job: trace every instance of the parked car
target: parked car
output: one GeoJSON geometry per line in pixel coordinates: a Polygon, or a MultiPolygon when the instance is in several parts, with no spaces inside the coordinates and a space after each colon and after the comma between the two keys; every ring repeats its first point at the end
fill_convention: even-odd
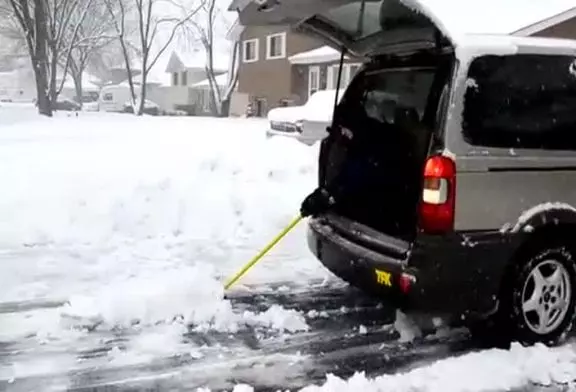
{"type": "MultiPolygon", "coordinates": [[[[267,131],[267,136],[283,136],[292,137],[305,144],[311,145],[320,140],[327,135],[326,128],[331,122],[336,96],[336,90],[321,90],[312,94],[308,100],[304,105],[296,106],[280,107],[270,110],[268,114],[269,128],[267,131]]],[[[338,98],[340,100],[344,92],[343,89],[339,91],[338,98]]]]}
{"type": "MultiPolygon", "coordinates": [[[[145,100],[144,105],[144,111],[143,109],[144,114],[153,115],[151,116],[156,116],[160,115],[160,106],[155,103],[149,100],[145,100]]],[[[134,113],[133,107],[131,102],[127,101],[126,103],[125,101],[123,108],[123,112],[128,113],[134,113]]]]}
{"type": "MultiPolygon", "coordinates": [[[[95,112],[99,110],[98,100],[99,96],[100,95],[96,92],[87,92],[81,97],[82,105],[82,109],[85,111],[95,112]]],[[[75,101],[78,102],[78,98],[75,98],[75,101]]]]}
{"type": "Polygon", "coordinates": [[[309,219],[309,248],[327,268],[351,284],[380,297],[401,309],[448,316],[454,324],[465,323],[474,334],[499,340],[552,344],[559,342],[571,328],[576,309],[576,136],[576,63],[574,59],[576,41],[542,38],[454,33],[434,7],[423,7],[418,0],[411,1],[408,9],[402,0],[366,3],[366,15],[380,15],[379,24],[357,23],[370,34],[357,34],[349,29],[349,15],[360,13],[361,2],[338,2],[347,12],[334,9],[334,3],[310,6],[300,3],[298,11],[284,9],[290,2],[274,3],[273,12],[260,12],[267,7],[250,3],[238,12],[243,25],[291,22],[356,55],[370,58],[347,88],[328,137],[321,144],[319,164],[319,185],[335,196],[332,208],[309,219]],[[355,189],[346,189],[337,176],[356,163],[355,189]],[[397,97],[393,111],[374,104],[382,92],[397,97]]]}
{"type": "Polygon", "coordinates": [[[73,100],[65,97],[59,97],[54,108],[54,110],[59,111],[79,111],[81,108],[80,104],[79,104],[73,100]]]}

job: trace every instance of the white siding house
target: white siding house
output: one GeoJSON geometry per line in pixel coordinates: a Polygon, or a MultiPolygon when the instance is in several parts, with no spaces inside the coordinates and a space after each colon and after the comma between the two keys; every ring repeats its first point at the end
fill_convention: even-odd
{"type": "MultiPolygon", "coordinates": [[[[206,79],[205,63],[203,55],[194,54],[190,55],[180,52],[174,51],[171,55],[166,68],[166,73],[170,74],[170,84],[166,89],[166,103],[173,110],[182,110],[195,113],[201,111],[204,105],[204,101],[198,101],[198,97],[203,95],[194,92],[200,86],[194,86],[206,79]]],[[[227,70],[226,66],[217,62],[216,65],[218,75],[224,74],[227,70]]]]}

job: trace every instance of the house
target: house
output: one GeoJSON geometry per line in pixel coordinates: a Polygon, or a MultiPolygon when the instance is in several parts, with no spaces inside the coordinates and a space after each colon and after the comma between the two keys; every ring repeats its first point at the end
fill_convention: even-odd
{"type": "MultiPolygon", "coordinates": [[[[203,95],[197,93],[195,85],[207,79],[205,64],[205,55],[198,53],[194,53],[188,54],[183,51],[173,51],[167,64],[165,72],[170,75],[170,83],[165,89],[166,105],[173,110],[182,110],[191,114],[201,112],[204,108],[204,101],[198,103],[198,97],[203,95]]],[[[214,66],[216,75],[221,75],[227,73],[227,58],[222,54],[218,53],[214,58],[214,66]]]]}
{"type": "MultiPolygon", "coordinates": [[[[259,115],[265,115],[268,109],[285,103],[287,95],[293,99],[288,103],[300,104],[312,93],[319,89],[334,89],[340,55],[337,50],[326,46],[324,42],[315,41],[292,32],[288,26],[243,26],[237,21],[234,30],[230,32],[230,39],[240,39],[241,60],[240,64],[238,92],[233,98],[234,114],[240,114],[241,108],[240,101],[246,105],[250,103],[256,106],[259,115]],[[269,52],[279,39],[273,34],[285,34],[285,56],[281,56],[281,60],[269,60],[269,52]]],[[[441,8],[448,3],[450,7],[444,9],[447,19],[453,20],[454,24],[461,23],[461,15],[470,13],[469,7],[477,7],[476,13],[486,14],[487,18],[480,18],[483,22],[472,20],[471,32],[519,35],[576,39],[576,8],[573,0],[553,0],[531,3],[530,7],[525,6],[524,0],[490,0],[491,6],[484,6],[482,2],[459,1],[455,3],[430,0],[441,8]],[[487,25],[484,20],[492,20],[487,25]]],[[[362,61],[346,58],[346,65],[343,71],[342,87],[346,85],[362,61]]],[[[252,6],[254,16],[262,6],[252,1],[233,0],[228,11],[236,11],[252,6]]],[[[273,10],[267,13],[276,24],[281,19],[280,11],[273,10]]]]}
{"type": "MultiPolygon", "coordinates": [[[[192,85],[192,93],[196,108],[196,114],[201,115],[208,115],[212,114],[211,107],[211,84],[208,78],[192,85]]],[[[222,96],[229,83],[229,74],[226,72],[215,77],[215,82],[222,96]]]]}
{"type": "Polygon", "coordinates": [[[245,27],[240,25],[236,22],[228,33],[228,39],[240,42],[238,69],[238,82],[237,87],[231,98],[230,115],[244,115],[249,104],[253,107],[257,116],[265,116],[270,109],[280,106],[296,105],[303,104],[307,98],[308,84],[308,75],[303,69],[291,66],[289,58],[294,55],[324,46],[321,42],[290,30],[288,26],[253,26],[245,27]]]}
{"type": "MultiPolygon", "coordinates": [[[[306,82],[301,88],[300,94],[304,97],[308,97],[318,90],[333,90],[338,87],[339,65],[340,65],[341,53],[333,48],[328,46],[322,46],[322,47],[293,55],[289,58],[289,62],[297,73],[304,75],[306,82]]],[[[349,83],[356,72],[360,69],[361,63],[358,59],[354,59],[345,55],[339,88],[345,88],[349,83]]]]}

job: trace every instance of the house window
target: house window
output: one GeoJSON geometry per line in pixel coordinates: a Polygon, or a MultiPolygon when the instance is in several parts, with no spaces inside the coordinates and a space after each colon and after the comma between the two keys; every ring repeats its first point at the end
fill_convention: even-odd
{"type": "Polygon", "coordinates": [[[327,89],[331,90],[336,89],[338,82],[338,74],[339,66],[337,65],[332,65],[328,67],[327,76],[327,89]]]}
{"type": "MultiPolygon", "coordinates": [[[[354,76],[360,68],[360,64],[344,64],[342,71],[342,78],[340,88],[345,88],[351,81],[354,76]]],[[[338,75],[339,65],[332,65],[328,67],[327,80],[327,89],[336,89],[338,81],[338,75]]]]}
{"type": "Polygon", "coordinates": [[[187,81],[187,71],[183,71],[181,74],[181,85],[183,86],[187,86],[188,82],[187,81]]]}
{"type": "Polygon", "coordinates": [[[317,91],[319,90],[320,82],[320,67],[318,66],[313,66],[309,68],[308,83],[309,97],[317,91]]]}
{"type": "Polygon", "coordinates": [[[286,32],[281,32],[283,33],[274,34],[267,36],[267,44],[266,59],[278,59],[286,57],[286,32]]]}
{"type": "Polygon", "coordinates": [[[176,72],[175,71],[172,75],[172,84],[173,86],[177,86],[178,84],[178,73],[176,72]]]}
{"type": "Polygon", "coordinates": [[[111,93],[105,93],[103,96],[103,101],[107,101],[108,102],[113,101],[113,94],[111,93]]]}
{"type": "Polygon", "coordinates": [[[242,58],[244,63],[249,63],[258,61],[259,43],[258,39],[251,39],[243,42],[242,58]]]}

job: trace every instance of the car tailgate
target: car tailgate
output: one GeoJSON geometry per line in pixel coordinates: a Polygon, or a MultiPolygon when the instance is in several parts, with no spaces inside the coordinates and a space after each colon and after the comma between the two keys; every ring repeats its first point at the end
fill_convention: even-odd
{"type": "Polygon", "coordinates": [[[373,229],[363,224],[351,220],[339,215],[332,214],[328,214],[318,218],[318,222],[328,226],[338,234],[348,240],[362,246],[395,259],[402,260],[406,259],[412,246],[410,242],[397,238],[388,235],[373,229]]]}

